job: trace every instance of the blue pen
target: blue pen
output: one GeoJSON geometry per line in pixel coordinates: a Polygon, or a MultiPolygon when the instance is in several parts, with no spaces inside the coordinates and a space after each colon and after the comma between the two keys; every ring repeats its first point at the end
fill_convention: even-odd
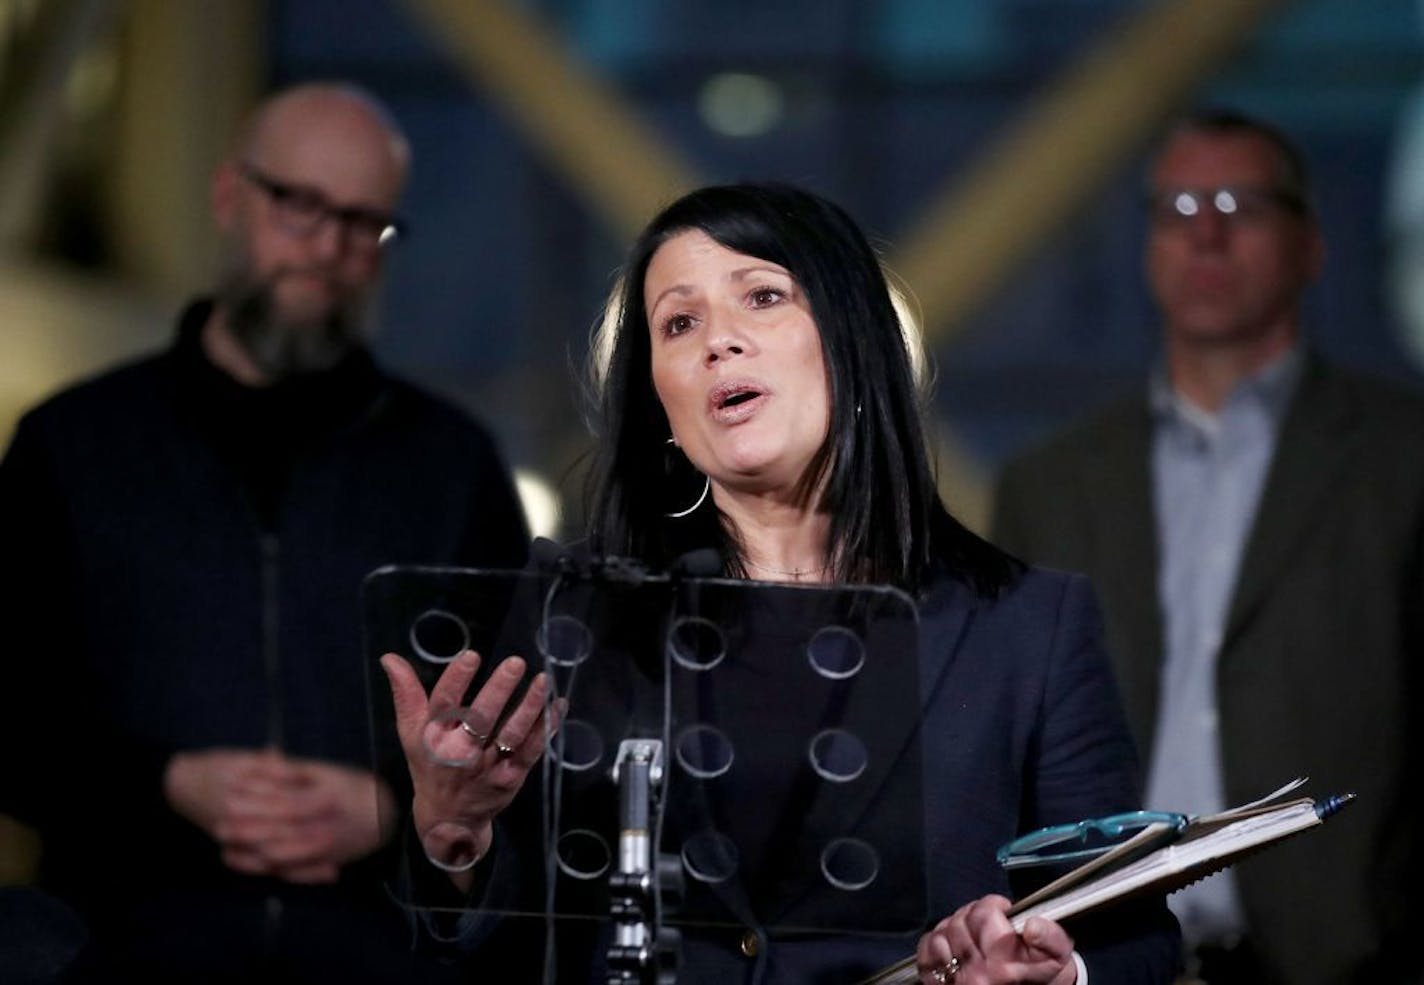
{"type": "Polygon", "coordinates": [[[1314,803],[1314,809],[1318,818],[1325,820],[1337,813],[1350,802],[1354,800],[1356,796],[1353,792],[1330,796],[1325,798],[1317,799],[1314,803]]]}

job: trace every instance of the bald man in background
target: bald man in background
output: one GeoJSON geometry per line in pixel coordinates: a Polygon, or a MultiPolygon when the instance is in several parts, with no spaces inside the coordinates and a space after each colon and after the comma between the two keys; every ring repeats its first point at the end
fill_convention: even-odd
{"type": "Polygon", "coordinates": [[[464,414],[381,372],[367,352],[373,287],[402,226],[394,214],[409,168],[409,147],[394,120],[372,97],[345,85],[320,84],[289,89],[261,105],[211,182],[211,209],[225,246],[215,294],[186,308],[171,349],[65,391],[24,416],[0,469],[0,611],[5,629],[1,809],[33,825],[42,835],[41,885],[79,910],[92,934],[85,965],[96,979],[130,981],[308,981],[330,973],[343,981],[444,981],[452,970],[412,951],[410,928],[383,890],[374,859],[389,836],[395,799],[372,771],[358,600],[362,577],[381,564],[408,562],[504,567],[522,564],[528,537],[510,479],[488,433],[464,414]]]}

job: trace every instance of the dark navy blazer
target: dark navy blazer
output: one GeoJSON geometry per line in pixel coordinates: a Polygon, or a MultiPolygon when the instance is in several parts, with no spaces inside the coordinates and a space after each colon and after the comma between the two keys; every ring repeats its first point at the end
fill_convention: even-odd
{"type": "MultiPolygon", "coordinates": [[[[996,599],[984,599],[947,573],[934,579],[921,601],[922,729],[929,926],[985,893],[1013,894],[994,853],[1001,844],[1037,827],[1137,809],[1140,796],[1136,757],[1103,645],[1099,609],[1085,577],[1031,569],[996,599]]],[[[701,932],[684,928],[679,985],[742,982],[849,985],[914,952],[919,933],[898,937],[783,937],[757,930],[757,956],[747,958],[741,946],[747,928],[701,932]]],[[[1179,938],[1174,919],[1159,899],[1066,925],[1088,966],[1091,985],[1170,983],[1178,966],[1179,938]]],[[[560,978],[573,981],[579,974],[564,960],[560,978]]]]}
{"type": "MultiPolygon", "coordinates": [[[[1140,797],[1136,758],[1102,641],[1101,617],[1089,583],[1080,576],[1032,569],[997,599],[983,599],[948,574],[934,579],[921,604],[924,795],[931,924],[985,893],[1012,894],[1006,876],[994,857],[1000,844],[1037,827],[1135,809],[1140,797]]],[[[916,937],[899,940],[831,939],[768,941],[757,959],[748,959],[729,941],[686,940],[682,983],[753,981],[796,983],[853,983],[913,951],[916,937]]],[[[1157,902],[1067,925],[1088,965],[1090,984],[1171,982],[1177,969],[1179,943],[1175,923],[1163,904],[1157,902]]]]}

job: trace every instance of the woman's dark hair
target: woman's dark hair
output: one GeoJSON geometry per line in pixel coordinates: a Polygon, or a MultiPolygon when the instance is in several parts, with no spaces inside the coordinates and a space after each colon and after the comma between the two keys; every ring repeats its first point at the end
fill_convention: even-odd
{"type": "Polygon", "coordinates": [[[633,247],[603,331],[612,330],[611,350],[596,388],[599,440],[591,481],[590,538],[594,551],[635,557],[664,568],[686,552],[710,546],[721,549],[729,573],[743,575],[736,535],[709,497],[686,517],[667,516],[693,504],[702,481],[692,488],[667,463],[669,424],[653,387],[644,285],[647,268],[658,247],[681,233],[698,229],[732,251],[786,267],[806,297],[820,336],[830,395],[829,432],[804,481],[806,491],[824,487],[816,507],[830,514],[830,571],[836,581],[893,584],[916,591],[934,560],[945,559],[962,578],[982,593],[992,594],[1016,576],[1016,562],[963,527],[940,504],[928,458],[918,394],[904,337],[879,260],[854,221],[839,207],[811,193],[785,185],[747,184],[701,188],[672,203],[650,223],[633,247]]]}

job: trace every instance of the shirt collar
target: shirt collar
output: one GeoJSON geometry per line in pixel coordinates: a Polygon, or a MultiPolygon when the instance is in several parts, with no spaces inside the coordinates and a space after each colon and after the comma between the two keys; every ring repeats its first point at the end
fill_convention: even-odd
{"type": "Polygon", "coordinates": [[[1149,379],[1148,392],[1149,405],[1158,423],[1177,422],[1210,433],[1218,429],[1221,416],[1231,407],[1249,401],[1264,409],[1273,426],[1278,428],[1304,371],[1305,355],[1297,344],[1251,375],[1241,380],[1229,395],[1221,410],[1215,413],[1206,410],[1191,402],[1171,386],[1164,361],[1154,367],[1149,379]]]}

